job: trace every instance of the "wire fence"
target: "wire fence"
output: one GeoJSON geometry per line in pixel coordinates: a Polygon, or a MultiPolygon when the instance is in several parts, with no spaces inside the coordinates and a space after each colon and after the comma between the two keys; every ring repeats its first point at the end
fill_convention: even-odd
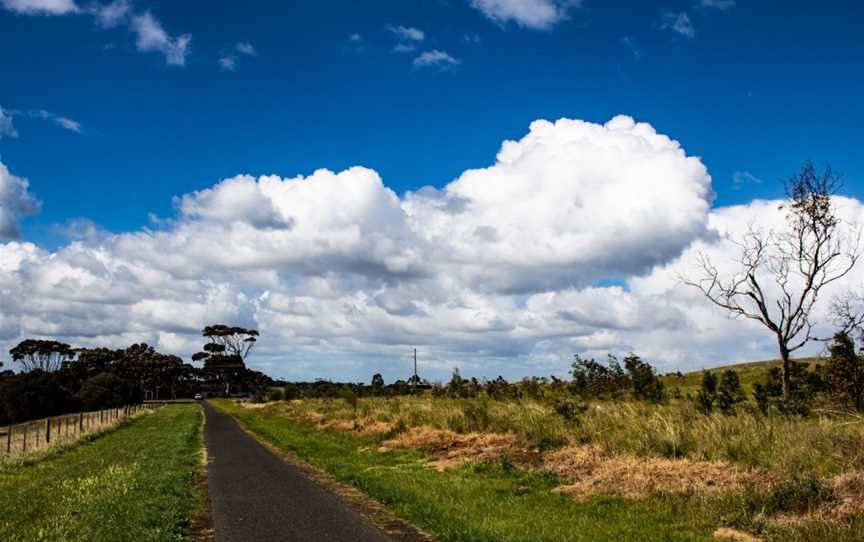
{"type": "Polygon", "coordinates": [[[87,435],[115,425],[142,412],[158,409],[163,403],[150,402],[145,404],[139,404],[104,410],[70,414],[40,419],[4,427],[0,426],[0,456],[10,456],[45,449],[62,443],[75,441],[87,435]]]}

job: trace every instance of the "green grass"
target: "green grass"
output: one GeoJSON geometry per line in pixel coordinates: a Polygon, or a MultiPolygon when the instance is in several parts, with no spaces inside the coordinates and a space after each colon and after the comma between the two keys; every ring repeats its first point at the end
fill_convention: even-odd
{"type": "Polygon", "coordinates": [[[342,433],[315,430],[311,426],[274,414],[240,407],[228,400],[212,401],[219,408],[231,414],[247,428],[281,450],[292,453],[340,481],[352,485],[386,505],[397,515],[409,520],[441,541],[478,542],[484,541],[531,542],[554,541],[676,541],[709,540],[714,520],[706,516],[694,517],[682,513],[683,507],[694,507],[693,498],[656,495],[641,501],[629,501],[621,498],[599,497],[580,503],[571,498],[550,491],[561,482],[554,476],[523,471],[505,465],[466,465],[453,470],[438,472],[427,467],[427,455],[412,451],[395,451],[381,453],[363,448],[377,441],[342,433]]]}
{"type": "MultiPolygon", "coordinates": [[[[770,368],[782,366],[780,360],[767,360],[729,365],[708,369],[719,377],[722,372],[728,369],[737,372],[742,385],[746,393],[750,393],[754,383],[766,381],[770,368]]],[[[695,394],[701,387],[703,370],[686,373],[681,377],[673,375],[665,375],[661,377],[666,387],[670,391],[677,387],[682,395],[695,394]]],[[[825,363],[825,358],[801,358],[793,360],[800,363],[815,364],[821,364],[825,363]]]]}
{"type": "Polygon", "coordinates": [[[852,414],[821,414],[802,419],[777,415],[763,416],[751,405],[743,405],[733,417],[717,412],[704,416],[690,401],[682,400],[666,405],[656,405],[634,401],[593,401],[578,422],[570,422],[555,414],[551,404],[553,398],[542,400],[495,401],[484,397],[473,399],[434,398],[426,395],[414,397],[407,396],[390,399],[361,398],[356,411],[344,400],[311,399],[281,403],[279,408],[291,417],[302,418],[305,413],[317,412],[329,420],[371,420],[408,426],[425,426],[462,432],[474,431],[515,434],[523,446],[549,448],[566,445],[593,445],[610,454],[632,454],[644,457],[686,458],[693,460],[720,460],[788,475],[805,471],[831,476],[854,470],[864,470],[864,417],[852,414]]]}
{"type": "Polygon", "coordinates": [[[38,461],[0,465],[0,539],[5,542],[24,541],[140,542],[183,540],[183,533],[202,501],[194,485],[196,474],[201,468],[202,430],[203,413],[198,405],[173,405],[136,419],[126,426],[45,455],[38,461]]]}

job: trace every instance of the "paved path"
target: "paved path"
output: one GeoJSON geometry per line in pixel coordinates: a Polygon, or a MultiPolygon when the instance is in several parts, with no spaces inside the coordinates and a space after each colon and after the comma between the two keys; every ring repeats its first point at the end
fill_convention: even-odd
{"type": "Polygon", "coordinates": [[[338,497],[303,475],[301,470],[278,457],[242,430],[233,418],[217,410],[205,402],[205,440],[208,456],[208,482],[216,542],[273,542],[277,541],[322,542],[391,542],[390,538],[350,508],[338,497]]]}

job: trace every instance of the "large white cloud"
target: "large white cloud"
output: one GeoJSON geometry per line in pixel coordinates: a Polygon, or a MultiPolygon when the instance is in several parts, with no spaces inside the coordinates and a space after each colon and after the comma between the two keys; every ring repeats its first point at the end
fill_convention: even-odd
{"type": "MultiPolygon", "coordinates": [[[[337,173],[324,170],[292,178],[240,175],[176,199],[177,215],[151,230],[93,236],[50,252],[26,242],[0,243],[0,352],[28,336],[56,337],[71,343],[119,345],[142,340],[186,356],[200,347],[197,329],[217,321],[258,327],[263,335],[251,364],[277,375],[298,378],[330,377],[356,379],[381,371],[389,378],[407,376],[410,349],[419,347],[423,375],[441,379],[457,363],[467,374],[512,376],[565,371],[574,352],[638,351],[665,368],[697,367],[724,361],[770,357],[774,347],[770,336],[753,323],[730,320],[676,280],[700,247],[721,258],[730,254],[729,238],[753,217],[775,222],[783,219],[775,201],[711,210],[711,179],[700,159],[686,155],[680,144],[647,125],[622,116],[602,125],[566,119],[534,122],[523,139],[504,142],[495,161],[488,167],[466,171],[441,189],[428,188],[398,197],[373,170],[357,167],[337,173]]],[[[845,217],[862,217],[864,210],[858,201],[843,200],[845,217]]],[[[847,284],[862,280],[859,272],[847,284]]]]}
{"type": "Polygon", "coordinates": [[[40,205],[38,201],[28,190],[29,184],[27,180],[13,175],[4,164],[0,161],[0,241],[19,238],[19,220],[27,216],[38,212],[40,205]]]}

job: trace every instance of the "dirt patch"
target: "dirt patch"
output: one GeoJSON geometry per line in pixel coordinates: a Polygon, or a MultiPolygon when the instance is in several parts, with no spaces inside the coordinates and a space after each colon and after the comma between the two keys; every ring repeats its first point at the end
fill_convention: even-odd
{"type": "Polygon", "coordinates": [[[647,458],[630,455],[608,455],[595,448],[587,446],[577,446],[564,448],[544,455],[542,468],[573,482],[559,487],[556,491],[572,494],[578,498],[586,498],[596,494],[617,495],[629,498],[640,498],[654,490],[662,490],[674,492],[697,491],[706,492],[734,488],[759,479],[760,475],[752,471],[745,471],[733,465],[722,462],[698,462],[680,459],[647,458]]]}
{"type": "Polygon", "coordinates": [[[754,536],[745,532],[730,528],[723,528],[719,528],[713,532],[713,538],[735,542],[762,542],[762,539],[754,536]]]}
{"type": "Polygon", "coordinates": [[[443,470],[455,467],[467,461],[493,462],[501,459],[515,448],[516,436],[512,434],[484,433],[473,433],[461,434],[448,430],[425,427],[414,427],[389,440],[383,442],[379,451],[385,451],[392,447],[408,448],[425,450],[431,453],[436,459],[430,464],[438,470],[443,470]]]}

